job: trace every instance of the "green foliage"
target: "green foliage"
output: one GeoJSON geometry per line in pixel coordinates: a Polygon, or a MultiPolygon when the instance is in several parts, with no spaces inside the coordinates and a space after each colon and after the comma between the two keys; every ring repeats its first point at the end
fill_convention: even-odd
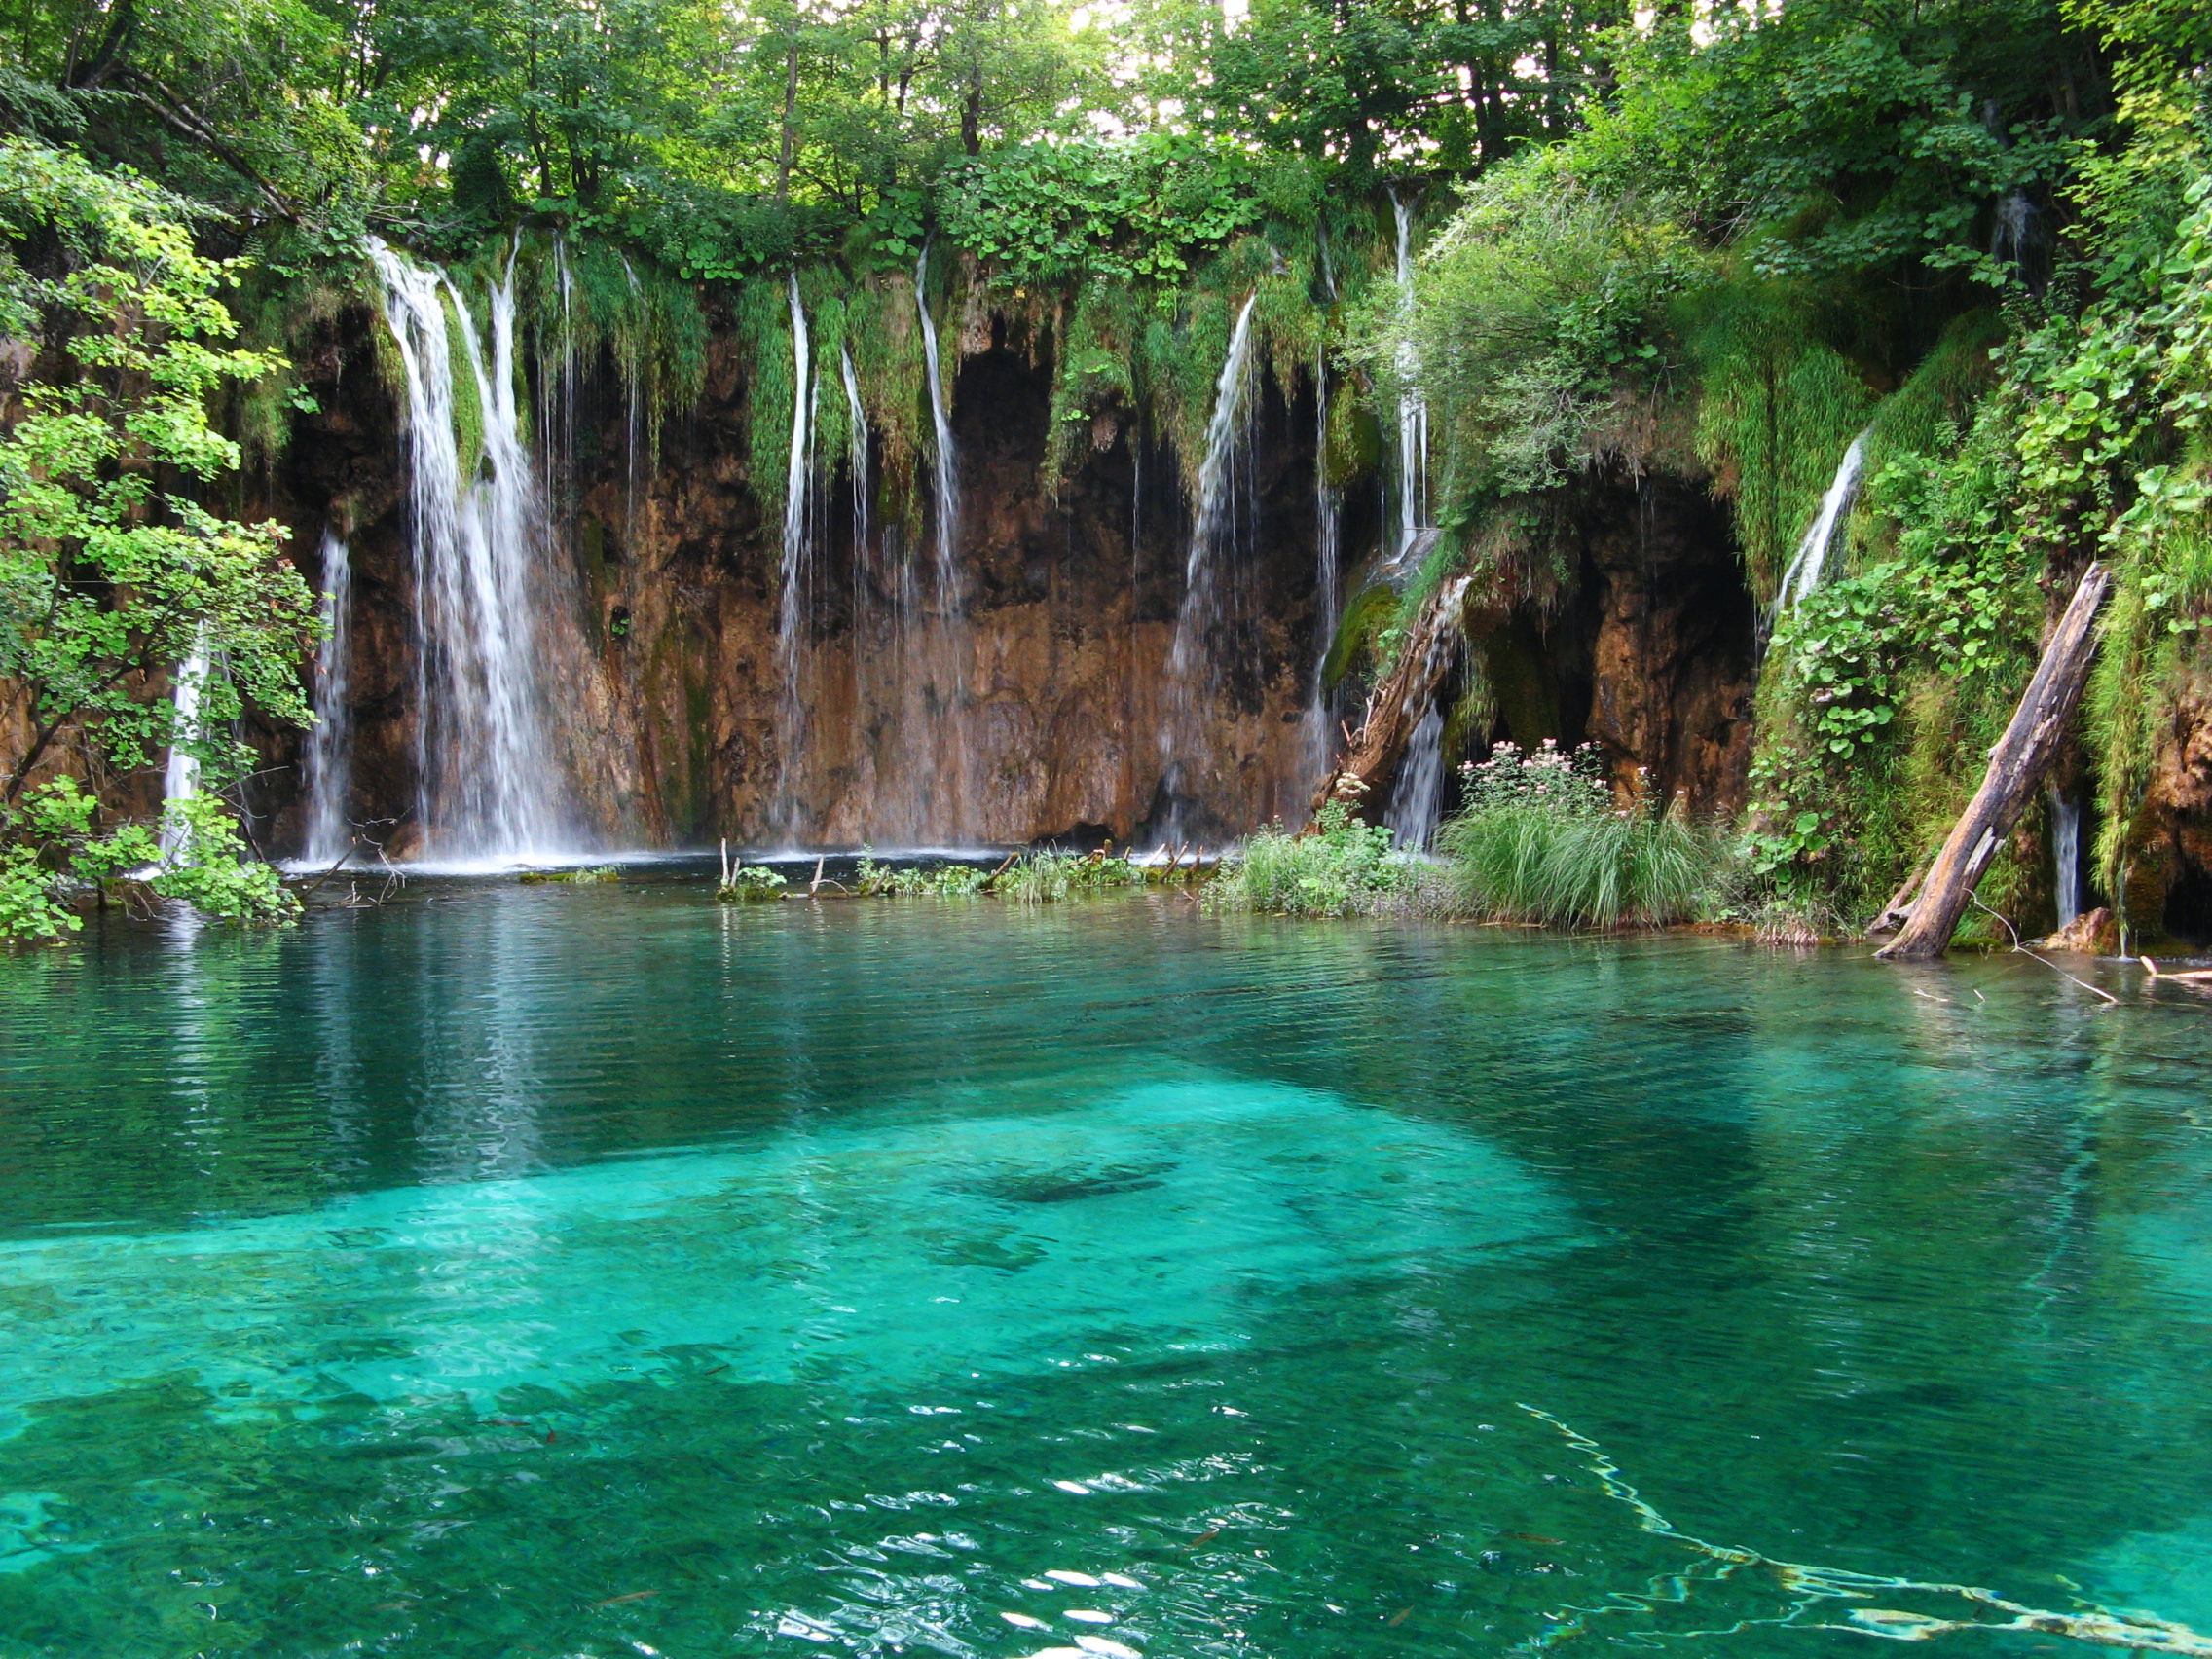
{"type": "Polygon", "coordinates": [[[992,872],[977,866],[955,863],[900,868],[875,860],[869,852],[864,851],[856,874],[857,888],[862,895],[899,897],[964,898],[979,896],[989,889],[992,872]]]}
{"type": "Polygon", "coordinates": [[[1438,845],[1453,861],[1451,873],[1467,910],[1493,919],[1557,926],[1658,926],[1689,919],[1700,912],[1727,871],[1729,852],[1723,834],[1676,813],[1657,816],[1641,798],[1616,811],[1594,747],[1566,755],[1549,743],[1530,753],[1502,743],[1486,762],[1466,767],[1468,805],[1439,831],[1438,845]]]}
{"type": "Polygon", "coordinates": [[[1666,197],[1600,191],[1576,170],[1574,151],[1565,148],[1530,154],[1485,177],[1422,261],[1411,311],[1390,291],[1374,299],[1361,355],[1376,374],[1395,386],[1409,373],[1428,402],[1432,427],[1447,443],[1460,514],[1500,498],[1549,489],[1598,452],[1620,441],[1612,423],[1621,389],[1651,387],[1669,359],[1669,310],[1685,287],[1707,279],[1707,261],[1666,197]]]}
{"type": "Polygon", "coordinates": [[[1739,542],[1760,602],[1768,601],[1853,436],[1864,425],[1874,398],[1862,378],[1836,350],[1823,341],[1800,294],[1769,282],[1734,281],[1708,287],[1689,304],[1696,315],[1687,340],[1700,387],[1697,431],[1698,454],[1715,472],[1720,493],[1732,499],[1739,542]]]}
{"type": "Polygon", "coordinates": [[[622,878],[618,866],[602,866],[561,869],[532,870],[524,872],[517,877],[522,884],[546,884],[590,885],[617,882],[622,878]]]}
{"type": "Polygon", "coordinates": [[[988,891],[1027,905],[1061,901],[1073,893],[1109,891],[1142,884],[1143,874],[1124,857],[1099,852],[1085,854],[1048,851],[1025,853],[1011,866],[991,878],[988,891]]]}
{"type": "Polygon", "coordinates": [[[293,920],[302,906],[296,895],[282,887],[277,869],[267,864],[249,860],[235,818],[215,796],[198,793],[165,807],[165,828],[172,833],[174,845],[147,884],[158,896],[185,903],[204,916],[240,923],[268,924],[293,920]]]}
{"type": "Polygon", "coordinates": [[[25,790],[18,800],[0,802],[0,943],[53,943],[82,927],[71,902],[129,868],[152,862],[160,850],[153,830],[131,824],[103,832],[95,822],[96,802],[72,777],[62,776],[25,790]]]}
{"type": "Polygon", "coordinates": [[[1325,803],[1310,830],[1295,833],[1276,826],[1256,830],[1222,866],[1204,891],[1205,901],[1215,907],[1301,917],[1339,917],[1373,911],[1413,887],[1413,866],[1392,851],[1392,833],[1388,829],[1358,822],[1349,803],[1340,799],[1325,803]]]}
{"type": "MultiPolygon", "coordinates": [[[[199,496],[239,462],[239,447],[209,424],[209,405],[226,387],[271,371],[270,357],[225,346],[235,327],[219,294],[237,267],[197,253],[182,203],[139,179],[97,172],[76,155],[16,138],[0,140],[0,338],[44,341],[51,374],[20,388],[17,416],[0,437],[0,717],[23,718],[29,733],[0,791],[11,817],[0,836],[47,868],[56,840],[73,843],[65,867],[95,857],[81,829],[62,832],[21,805],[37,774],[64,763],[128,772],[170,747],[195,756],[211,790],[240,776],[250,755],[227,733],[249,704],[278,721],[308,721],[297,667],[315,627],[313,596],[284,555],[282,527],[231,522],[206,509],[199,496]],[[203,683],[199,721],[182,730],[161,682],[198,646],[220,666],[203,683]],[[57,248],[61,257],[24,264],[32,250],[57,248]]],[[[239,848],[203,821],[215,807],[196,803],[190,824],[194,874],[173,871],[176,893],[230,914],[269,908],[261,878],[233,867],[239,848]]]]}
{"type": "Polygon", "coordinates": [[[740,864],[731,867],[725,879],[718,886],[716,895],[718,902],[725,903],[782,899],[789,882],[783,874],[766,866],[740,864]]]}
{"type": "Polygon", "coordinates": [[[959,244],[999,266],[1007,282],[1049,283],[1082,276],[1107,283],[1175,282],[1188,271],[1193,248],[1217,246],[1259,222],[1265,182],[1258,175],[1270,163],[1239,147],[1176,133],[1141,133],[1125,140],[1092,139],[1014,147],[959,162],[946,172],[939,206],[946,232],[959,244]]]}

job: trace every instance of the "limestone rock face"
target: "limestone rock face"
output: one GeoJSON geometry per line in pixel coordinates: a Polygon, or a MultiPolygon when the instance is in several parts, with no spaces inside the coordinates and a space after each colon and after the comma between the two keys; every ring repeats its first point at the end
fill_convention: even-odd
{"type": "MultiPolygon", "coordinates": [[[[1086,424],[1073,470],[1055,485],[1046,475],[1050,353],[985,314],[949,363],[961,498],[956,605],[943,603],[925,477],[897,476],[876,445],[864,539],[848,466],[817,463],[793,632],[785,633],[783,523],[748,476],[747,364],[729,330],[714,335],[703,395],[654,434],[610,374],[583,373],[558,412],[539,401],[548,530],[537,646],[562,782],[581,847],[972,846],[1046,839],[1222,842],[1274,817],[1299,818],[1328,758],[1319,743],[1358,702],[1317,719],[1312,688],[1319,650],[1311,406],[1262,375],[1208,618],[1182,622],[1192,520],[1176,457],[1128,411],[1108,408],[1086,424]],[[1179,625],[1194,628],[1181,671],[1173,654],[1179,625]]],[[[1558,597],[1469,623],[1498,708],[1489,736],[1600,742],[1613,765],[1704,811],[1740,809],[1750,748],[1752,615],[1724,514],[1695,483],[1593,474],[1575,488],[1567,544],[1579,551],[1558,597]]],[[[301,362],[318,404],[262,484],[265,511],[292,522],[306,559],[327,527],[348,538],[354,581],[351,816],[396,858],[425,851],[416,773],[422,645],[397,395],[378,366],[376,317],[360,310],[332,318],[301,362]]],[[[301,838],[295,735],[261,733],[270,767],[255,800],[263,844],[282,854],[301,838]]],[[[1378,488],[1346,492],[1344,553],[1355,565],[1383,532],[1378,488]]]]}

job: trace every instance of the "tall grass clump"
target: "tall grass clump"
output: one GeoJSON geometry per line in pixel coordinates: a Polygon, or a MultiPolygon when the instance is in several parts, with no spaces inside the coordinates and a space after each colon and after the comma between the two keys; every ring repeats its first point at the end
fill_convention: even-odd
{"type": "Polygon", "coordinates": [[[1237,852],[1227,858],[1205,893],[1208,903],[1224,908],[1307,917],[1338,917],[1371,911],[1408,892],[1417,883],[1416,864],[1393,850],[1390,830],[1358,822],[1350,802],[1339,799],[1325,804],[1311,829],[1299,834],[1276,826],[1254,832],[1237,852]]]}
{"type": "Polygon", "coordinates": [[[1728,847],[1719,831],[1677,813],[1657,814],[1641,797],[1617,810],[1594,745],[1568,754],[1548,742],[1532,753],[1500,743],[1487,761],[1462,767],[1468,805],[1439,832],[1438,847],[1450,857],[1464,907],[1493,919],[1556,926],[1656,926],[1690,919],[1698,913],[1725,871],[1728,847]]]}

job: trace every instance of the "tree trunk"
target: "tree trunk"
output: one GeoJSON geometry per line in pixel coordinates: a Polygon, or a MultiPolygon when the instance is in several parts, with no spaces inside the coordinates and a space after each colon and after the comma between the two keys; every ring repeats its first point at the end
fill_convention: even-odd
{"type": "Polygon", "coordinates": [[[1365,798],[1394,775],[1413,731],[1432,706],[1459,643],[1462,617],[1472,577],[1460,576],[1447,581],[1422,608],[1402,647],[1394,667],[1371,699],[1362,726],[1351,736],[1344,756],[1325,778],[1313,800],[1314,814],[1353,783],[1352,794],[1365,798]]]}
{"type": "Polygon", "coordinates": [[[2095,648],[2094,617],[2110,588],[2110,571],[2093,562],[2083,575],[2001,740],[1992,748],[1982,783],[1936,859],[1898,939],[1876,954],[1887,959],[1925,959],[1941,956],[1994,852],[2003,844],[2037,791],[2081,700],[2095,648]]]}

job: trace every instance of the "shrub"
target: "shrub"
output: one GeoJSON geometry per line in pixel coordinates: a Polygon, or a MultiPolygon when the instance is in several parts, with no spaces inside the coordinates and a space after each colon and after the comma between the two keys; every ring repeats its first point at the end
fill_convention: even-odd
{"type": "Polygon", "coordinates": [[[1641,796],[1616,810],[1593,745],[1566,755],[1549,742],[1530,754],[1501,743],[1487,761],[1463,767],[1469,805],[1439,833],[1438,846],[1451,858],[1463,907],[1494,919],[1561,926],[1658,926],[1694,917],[1727,866],[1726,840],[1714,828],[1692,823],[1682,813],[1656,814],[1641,796]]]}
{"type": "Polygon", "coordinates": [[[1414,884],[1414,864],[1392,850],[1392,831],[1355,820],[1350,802],[1339,799],[1325,804],[1312,828],[1302,833],[1286,831],[1279,825],[1257,831],[1228,859],[1206,890],[1207,903],[1221,907],[1306,917],[1343,916],[1371,911],[1408,891],[1414,884]]]}
{"type": "Polygon", "coordinates": [[[1052,903],[1073,892],[1101,891],[1137,885],[1143,877],[1124,856],[1110,855],[1102,851],[1082,854],[1045,850],[1029,853],[990,879],[989,891],[1023,903],[1052,903]]]}
{"type": "Polygon", "coordinates": [[[738,864],[730,866],[717,891],[718,902],[725,903],[780,899],[788,884],[787,877],[767,866],[748,866],[738,864]]]}

